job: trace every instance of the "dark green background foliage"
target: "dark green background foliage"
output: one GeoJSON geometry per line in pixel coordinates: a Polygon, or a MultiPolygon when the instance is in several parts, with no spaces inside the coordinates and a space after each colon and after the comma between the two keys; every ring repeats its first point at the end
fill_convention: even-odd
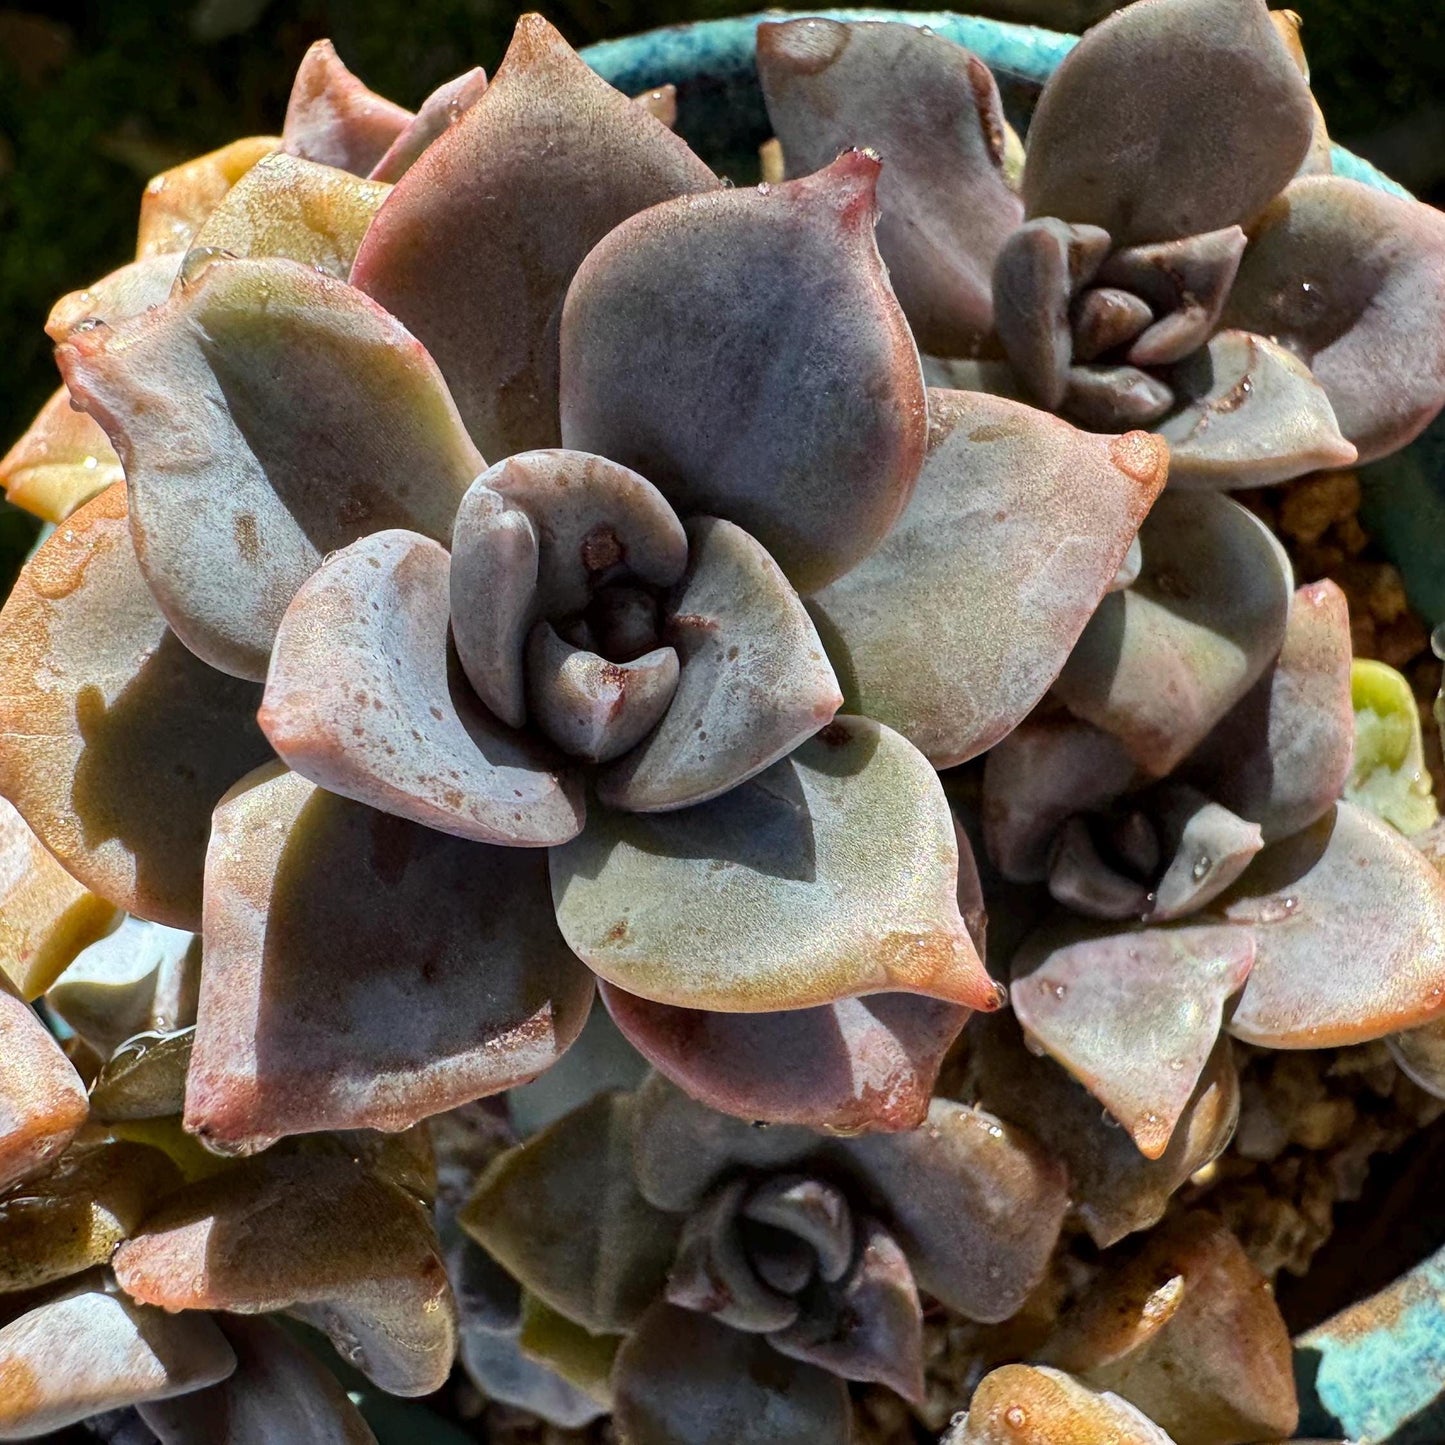
{"type": "MultiPolygon", "coordinates": [[[[85,4],[0,8],[0,353],[6,369],[0,396],[0,451],[18,433],[57,382],[42,324],[51,301],[130,258],[140,186],[152,173],[241,135],[278,131],[294,66],[311,40],[330,35],[345,61],[373,87],[412,107],[439,81],[477,62],[492,71],[505,45],[517,9],[502,0],[93,0],[85,4]]],[[[1445,174],[1445,4],[1440,0],[1293,0],[1302,14],[1318,93],[1336,138],[1370,156],[1403,181],[1433,197],[1445,174]]],[[[661,24],[755,9],[747,0],[559,0],[542,7],[575,45],[661,24]]],[[[977,0],[983,12],[1074,29],[1109,7],[1108,0],[977,0]]],[[[0,513],[0,547],[25,528],[13,514],[0,513]]]]}

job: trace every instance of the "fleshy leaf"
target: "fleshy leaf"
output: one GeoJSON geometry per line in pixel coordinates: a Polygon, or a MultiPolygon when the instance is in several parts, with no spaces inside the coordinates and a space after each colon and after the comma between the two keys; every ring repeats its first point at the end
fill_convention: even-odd
{"type": "Polygon", "coordinates": [[[771,187],[724,191],[667,202],[617,227],[588,255],[569,290],[561,324],[562,428],[566,445],[613,457],[646,475],[683,514],[724,516],[753,534],[802,593],[840,577],[876,547],[904,510],[927,446],[927,411],[918,355],[874,244],[878,159],[854,150],[817,175],[771,187]]]}
{"type": "Polygon", "coordinates": [[[1151,426],[1174,406],[1174,394],[1159,378],[1134,366],[1100,364],[1071,367],[1068,372],[1061,410],[1079,425],[1094,431],[1111,432],[1151,426]]]}
{"type": "Polygon", "coordinates": [[[988,856],[1005,878],[1015,882],[1042,882],[1050,873],[1052,843],[1060,827],[1071,817],[1102,809],[1126,792],[1138,776],[1138,768],[1114,736],[1065,715],[1027,719],[989,752],[984,771],[982,822],[988,856]]]}
{"type": "Polygon", "coordinates": [[[160,1150],[125,1142],[72,1148],[53,1169],[0,1200],[0,1293],[34,1289],[107,1263],[118,1244],[130,1235],[160,1198],[181,1184],[181,1174],[160,1150]]]}
{"type": "Polygon", "coordinates": [[[471,697],[447,645],[450,599],[447,551],[430,539],[401,530],[373,533],[330,557],[300,588],[281,621],[260,716],[261,725],[281,758],[303,776],[334,793],[462,838],[507,845],[546,846],[573,837],[583,825],[583,805],[576,785],[545,749],[502,725],[471,697]]]}
{"type": "Polygon", "coordinates": [[[1283,647],[1263,676],[1215,728],[1185,765],[1185,777],[1236,813],[1259,823],[1265,843],[1285,838],[1318,819],[1340,795],[1350,772],[1354,727],[1351,705],[1351,641],[1346,598],[1334,582],[1325,580],[1298,588],[1291,604],[1283,647]]]}
{"type": "Polygon", "coordinates": [[[843,1283],[814,1291],[807,1299],[800,1320],[768,1336],[773,1348],[790,1357],[815,1364],[847,1380],[884,1383],[915,1405],[924,1400],[922,1311],[909,1263],[899,1245],[875,1219],[862,1220],[855,1267],[843,1283]]]}
{"type": "Polygon", "coordinates": [[[1012,963],[1011,1001],[1024,1033],[1072,1072],[1127,1130],[1146,1159],[1159,1160],[1193,1094],[1221,1029],[1224,1004],[1243,984],[1253,962],[1254,942],[1249,930],[1218,926],[1148,929],[1106,933],[1074,927],[1042,931],[1024,944],[1012,963]]]}
{"type": "Polygon", "coordinates": [[[761,1335],[785,1328],[798,1320],[799,1301],[769,1284],[757,1271],[741,1232],[738,1209],[750,1186],[746,1176],[726,1182],[683,1223],[674,1260],[667,1274],[665,1296],[669,1303],[710,1316],[734,1329],[761,1335]]]}
{"type": "Polygon", "coordinates": [[[1219,1039],[1164,1153],[1156,1160],[1145,1159],[1125,1129],[1107,1119],[1097,1100],[1052,1060],[1026,1049],[1016,1020],[1006,1015],[973,1021],[970,1031],[970,1061],[977,1074],[980,1103],[1031,1134],[1068,1169],[1074,1210],[1099,1248],[1107,1248],[1132,1232],[1150,1228],[1162,1218],[1172,1195],[1197,1171],[1222,1153],[1233,1133],[1239,1112],[1239,1083],[1227,1036],[1219,1039]]]}
{"type": "MultiPolygon", "coordinates": [[[[538,533],[537,616],[563,618],[584,608],[597,587],[630,577],[647,586],[666,589],[679,581],[688,560],[688,540],[681,524],[657,488],[643,476],[602,456],[562,449],[546,449],[513,456],[495,465],[475,481],[469,497],[488,487],[528,515],[538,533]]],[[[480,595],[475,598],[477,606],[496,605],[480,595]]]]}
{"type": "Polygon", "coordinates": [[[267,1319],[228,1314],[217,1321],[238,1362],[234,1374],[215,1387],[141,1405],[140,1415],[162,1445],[193,1445],[202,1439],[213,1445],[245,1445],[264,1440],[305,1442],[309,1445],[376,1445],[376,1438],[335,1377],[312,1352],[291,1338],[283,1328],[267,1319]]]}
{"type": "Polygon", "coordinates": [[[864,1129],[912,1129],[922,1121],[942,1059],[970,1014],[958,1005],[906,994],[876,994],[810,1009],[742,1014],[673,1007],[645,1000],[602,982],[601,993],[619,1028],[655,1068],[709,1106],[738,1118],[848,1132],[864,1129]]]}
{"type": "Polygon", "coordinates": [[[1289,182],[1309,148],[1313,119],[1309,90],[1261,0],[1157,0],[1153,4],[1125,8],[1096,25],[1068,55],[1045,86],[1031,120],[1022,194],[1029,214],[1101,225],[1121,246],[1193,236],[1250,220],[1289,182]]]}
{"type": "Polygon", "coordinates": [[[1141,917],[1149,912],[1150,891],[1142,880],[1118,869],[1101,854],[1089,820],[1075,815],[1067,820],[1055,838],[1050,855],[1048,885],[1051,896],[1069,910],[1092,918],[1114,920],[1141,917]]]}
{"type": "Polygon", "coordinates": [[[186,1078],[191,1059],[195,1030],[194,1025],[173,1032],[145,1031],[125,1041],[102,1066],[91,1085],[90,1103],[93,1118],[106,1122],[162,1118],[179,1115],[183,1108],[186,1078]]]}
{"type": "Polygon", "coordinates": [[[226,787],[269,755],[254,718],[260,689],[207,668],[169,631],[142,577],[126,522],[126,488],[116,485],[78,510],[28,561],[0,615],[0,788],[67,871],[105,900],[143,917],[181,927],[199,927],[202,862],[211,809],[226,787]]]}
{"type": "Polygon", "coordinates": [[[1423,832],[1439,817],[1425,758],[1420,712],[1408,678],[1377,659],[1354,659],[1350,669],[1351,698],[1354,709],[1354,747],[1344,794],[1348,801],[1365,807],[1409,837],[1423,832]]]}
{"type": "Polygon", "coordinates": [[[1080,362],[1089,362],[1132,341],[1152,322],[1154,313],[1146,301],[1131,292],[1112,287],[1101,286],[1085,290],[1077,296],[1071,310],[1073,341],[1072,356],[1080,362]]]}
{"type": "Polygon", "coordinates": [[[290,95],[282,135],[283,148],[292,155],[366,177],[413,120],[412,113],[369,90],[342,62],[330,40],[318,40],[312,44],[301,61],[290,95]]]}
{"type": "Polygon", "coordinates": [[[369,174],[372,181],[395,183],[434,140],[455,123],[485,91],[487,84],[485,72],[478,66],[440,85],[428,95],[404,129],[399,133],[369,174]]]}
{"type": "Polygon", "coordinates": [[[1056,692],[1074,714],[1117,736],[1141,767],[1156,776],[1169,772],[1193,749],[1262,675],[1284,640],[1292,588],[1291,567],[1282,547],[1265,525],[1240,505],[1214,493],[1165,491],[1141,526],[1142,569],[1133,587],[1104,597],[1056,682],[1056,692]]]}
{"type": "Polygon", "coordinates": [[[782,1357],[764,1338],[734,1330],[697,1313],[658,1302],[644,1316],[619,1351],[614,1371],[615,1419],[619,1433],[632,1445],[848,1445],[852,1437],[852,1410],[844,1381],[815,1367],[782,1357]]]}
{"type": "Polygon", "coordinates": [[[417,342],[359,291],[294,261],[214,260],[164,306],[123,328],[76,333],[56,354],[74,396],[102,423],[125,463],[137,552],[159,605],[185,644],[221,671],[263,679],[275,630],[292,595],[328,552],[383,527],[403,527],[446,541],[460,497],[481,466],[434,364],[417,342]]]}
{"type": "Polygon", "coordinates": [[[263,157],[231,189],[198,230],[189,250],[185,270],[203,264],[209,251],[244,258],[278,257],[306,264],[344,281],[368,225],[389,192],[389,187],[279,150],[263,157]]]}
{"type": "Polygon", "coordinates": [[[1252,926],[1258,944],[1255,967],[1229,1025],[1231,1033],[1249,1043],[1275,1048],[1327,1048],[1363,1042],[1429,1022],[1445,1010],[1445,880],[1422,854],[1386,824],[1356,806],[1342,802],[1307,829],[1267,849],[1213,908],[1230,921],[1252,926]]]}
{"type": "Polygon", "coordinates": [[[624,664],[615,662],[588,649],[575,647],[559,636],[549,622],[539,622],[533,629],[527,645],[527,695],[531,714],[539,730],[565,754],[593,763],[609,763],[634,749],[661,722],[678,688],[679,662],[672,647],[657,648],[624,664]]]}
{"type": "Polygon", "coordinates": [[[497,471],[495,467],[474,482],[463,497],[454,522],[449,579],[452,639],[460,665],[483,705],[502,722],[519,729],[526,722],[525,647],[535,612],[540,556],[540,537],[528,514],[485,485],[485,479],[497,471]]]}
{"type": "Polygon", "coordinates": [[[1149,922],[1164,923],[1186,916],[1213,900],[1238,878],[1263,845],[1261,829],[1187,786],[1167,785],[1153,802],[1161,822],[1168,863],[1156,886],[1149,922]]]}
{"type": "MultiPolygon", "coordinates": [[[[489,1328],[478,1321],[469,1323],[465,1299],[466,1281],[454,1279],[462,1310],[462,1327],[458,1363],[489,1399],[516,1405],[564,1429],[578,1429],[607,1412],[611,1405],[563,1377],[549,1360],[563,1331],[578,1345],[580,1336],[587,1342],[589,1360],[618,1342],[619,1336],[593,1336],[529,1295],[519,1303],[518,1321],[506,1327],[489,1328]],[[547,1359],[543,1359],[536,1325],[541,1311],[547,1311],[547,1359]],[[524,1350],[521,1342],[522,1310],[533,1327],[530,1345],[538,1350],[535,1355],[524,1350]]],[[[470,1259],[484,1260],[489,1258],[469,1239],[464,1243],[470,1259]]]]}
{"type": "Polygon", "coordinates": [[[776,563],[750,535],[727,521],[694,517],[686,527],[691,550],[686,571],[663,608],[663,637],[673,644],[682,665],[678,688],[658,729],[598,778],[598,797],[608,806],[643,812],[677,809],[705,802],[754,777],[828,724],[843,701],[837,681],[810,617],[776,563]]]}
{"type": "Polygon", "coordinates": [[[530,1291],[566,1317],[597,1333],[632,1328],[650,1301],[660,1295],[682,1221],[662,1213],[640,1195],[632,1173],[633,1097],[622,1093],[599,1096],[495,1160],[484,1173],[460,1218],[463,1227],[530,1291]]]}
{"type": "Polygon", "coordinates": [[[27,1001],[45,992],[82,950],[110,929],[118,917],[114,907],[83,887],[52,857],[10,802],[0,799],[0,971],[27,1001]]]}
{"type": "Polygon", "coordinates": [[[524,1355],[541,1364],[578,1391],[595,1402],[601,1412],[611,1411],[610,1373],[622,1336],[615,1334],[596,1335],[547,1306],[535,1296],[523,1292],[521,1326],[517,1341],[524,1355]]]}
{"type": "Polygon", "coordinates": [[[744,1012],[813,1007],[853,996],[899,989],[978,1008],[997,1007],[996,990],[983,969],[956,903],[958,852],[946,799],[928,762],[899,735],[864,718],[839,718],[784,760],[711,803],[673,813],[640,815],[596,809],[583,836],[550,852],[557,917],[570,947],[601,977],[632,994],[675,1006],[744,1012]]]}
{"type": "Polygon", "coordinates": [[[100,326],[113,327],[140,316],[165,302],[172,288],[181,260],[179,255],[166,254],[137,260],[110,273],[88,287],[66,294],[53,305],[46,322],[46,332],[56,344],[66,341],[76,331],[100,326]]]}
{"type": "Polygon", "coordinates": [[[1138,526],[1165,482],[1168,449],[1146,434],[1099,438],[1017,403],[976,393],[930,391],[930,450],[911,502],[898,524],[871,557],[809,602],[842,677],[848,707],[901,731],[939,768],[952,767],[989,748],[1016,727],[1054,681],[1125,558],[1138,526]]]}
{"type": "Polygon", "coordinates": [[[0,1191],[50,1165],[85,1121],[87,1113],[86,1091],[78,1073],[33,1010],[0,985],[0,1191]]]}
{"type": "Polygon", "coordinates": [[[1126,355],[1127,362],[1138,367],[1163,366],[1179,361],[1202,345],[1214,329],[1236,275],[1246,239],[1241,227],[1231,227],[1153,244],[1124,248],[1108,256],[1099,272],[1100,283],[1120,287],[1147,302],[1158,319],[1138,336],[1126,355]]]}
{"type": "Polygon", "coordinates": [[[1201,1212],[1179,1217],[1150,1235],[1137,1255],[1100,1274],[1082,1301],[1063,1318],[1047,1346],[1045,1358],[1095,1389],[1112,1391],[1141,1410],[1184,1445],[1222,1445],[1292,1437],[1298,1420],[1290,1337],[1266,1280],[1252,1264],[1235,1236],[1212,1216],[1201,1212]]]}
{"type": "Polygon", "coordinates": [[[473,439],[492,456],[558,444],[558,317],[567,288],[584,257],[608,232],[635,213],[676,196],[713,189],[719,182],[683,141],[589,70],[547,21],[535,13],[520,18],[511,45],[487,91],[408,170],[370,228],[351,278],[420,338],[442,367],[473,439]]]}
{"type": "Polygon", "coordinates": [[[115,1254],[116,1279],[131,1298],[169,1310],[219,1310],[248,1314],[286,1309],[325,1331],[345,1360],[390,1394],[419,1395],[441,1387],[455,1354],[455,1308],[430,1223],[420,1203],[337,1153],[283,1154],[272,1152],[192,1184],[167,1200],[115,1254]]]}
{"type": "Polygon", "coordinates": [[[997,85],[984,62],[964,48],[909,23],[841,23],[823,18],[761,24],[757,32],[757,65],[770,119],[782,146],[790,179],[821,170],[850,147],[866,147],[880,154],[878,245],[893,285],[921,348],[943,355],[970,355],[992,328],[991,272],[1000,248],[1023,214],[1004,174],[1004,121],[997,85]]]}
{"type": "MultiPolygon", "coordinates": [[[[943,1058],[971,1013],[965,1007],[908,994],[877,994],[805,1010],[742,1014],[676,1008],[643,1000],[603,982],[598,985],[613,1020],[646,1060],[695,1099],[737,1118],[847,1133],[870,1129],[913,1129],[923,1122],[943,1058]]],[[[967,835],[955,826],[959,857],[957,899],[962,917],[981,959],[984,955],[986,914],[981,884],[967,835]]]]}
{"type": "Polygon", "coordinates": [[[262,157],[282,145],[279,137],[245,137],[177,166],[150,179],[142,195],[137,246],[137,259],[160,255],[179,255],[188,249],[195,233],[230,188],[262,157]]]}
{"type": "Polygon", "coordinates": [[[904,1250],[920,1288],[971,1319],[993,1324],[1010,1317],[1044,1276],[1069,1202],[1066,1170],[1028,1134],[975,1107],[935,1097],[923,1127],[911,1132],[865,1135],[832,1143],[828,1151],[859,1176],[878,1201],[881,1220],[904,1250]]]}
{"type": "Polygon", "coordinates": [[[127,1038],[150,1029],[174,1030],[194,1023],[200,966],[200,941],[191,932],[126,916],[119,926],[81,952],[45,995],[47,1007],[106,1058],[127,1038]]]}
{"type": "Polygon", "coordinates": [[[945,1438],[943,1445],[1090,1445],[1107,1441],[1111,1445],[1174,1445],[1172,1438],[1126,1401],[1111,1393],[1096,1393],[1068,1375],[1049,1367],[1012,1364],[995,1369],[978,1384],[965,1417],[945,1438]]]}
{"type": "Polygon", "coordinates": [[[1384,456],[1414,439],[1440,410],[1445,392],[1445,219],[1435,209],[1337,176],[1310,176],[1294,181],[1255,224],[1224,318],[1225,324],[1276,338],[1306,362],[1329,399],[1343,436],[1357,447],[1361,464],[1384,456]]]}
{"type": "Polygon", "coordinates": [[[1074,297],[1091,282],[1110,246],[1109,233],[1095,226],[1073,225],[1046,217],[1019,226],[1000,249],[993,275],[995,324],[1006,355],[1017,376],[1040,406],[1056,410],[1064,400],[1073,348],[1071,309],[1074,297]]]}
{"type": "Polygon", "coordinates": [[[194,1058],[187,1083],[186,1127],[231,1152],[295,1132],[364,1127],[393,1130],[540,1074],[565,1050],[584,1024],[592,996],[592,978],[564,946],[551,913],[544,859],[533,850],[494,848],[448,836],[322,791],[298,776],[264,769],[228,794],[216,811],[206,869],[205,960],[194,1058]]]}
{"type": "MultiPolygon", "coordinates": [[[[745,1219],[773,1227],[806,1244],[819,1277],[828,1284],[841,1281],[852,1265],[862,1243],[848,1200],[836,1184],[803,1174],[777,1173],[755,1185],[749,1192],[741,1212],[745,1219]]],[[[768,1251],[764,1244],[758,1256],[762,1259],[768,1251]]]]}
{"type": "Polygon", "coordinates": [[[1171,372],[1171,383],[1182,406],[1155,428],[1170,443],[1171,486],[1222,490],[1275,483],[1318,469],[1348,466],[1356,460],[1355,447],[1343,439],[1327,394],[1303,362],[1274,340],[1245,331],[1225,329],[1171,372]]]}
{"type": "Polygon", "coordinates": [[[90,416],[72,407],[68,390],[63,385],[51,396],[27,430],[0,461],[0,484],[9,502],[49,522],[61,523],[79,506],[124,477],[120,461],[104,432],[90,416]]]}
{"type": "Polygon", "coordinates": [[[194,1315],[174,1316],[99,1290],[88,1290],[42,1304],[0,1329],[0,1438],[12,1440],[38,1437],[107,1410],[203,1389],[227,1377],[236,1366],[235,1354],[213,1321],[194,1315]]]}

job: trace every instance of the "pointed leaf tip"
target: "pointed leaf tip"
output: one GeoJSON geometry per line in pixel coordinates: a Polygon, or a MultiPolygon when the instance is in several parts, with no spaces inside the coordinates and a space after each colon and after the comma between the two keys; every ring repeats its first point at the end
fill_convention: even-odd
{"type": "Polygon", "coordinates": [[[926,445],[927,414],[917,350],[889,285],[872,236],[878,159],[856,150],[804,180],[693,196],[663,204],[619,226],[590,253],[570,287],[562,319],[562,428],[566,444],[613,457],[646,475],[683,514],[709,514],[739,524],[762,544],[804,594],[842,574],[874,549],[896,520],[914,486],[926,445]]]}
{"type": "Polygon", "coordinates": [[[322,39],[310,45],[298,70],[289,100],[282,134],[283,149],[296,156],[366,177],[413,119],[412,113],[368,89],[343,63],[330,40],[322,39]]]}

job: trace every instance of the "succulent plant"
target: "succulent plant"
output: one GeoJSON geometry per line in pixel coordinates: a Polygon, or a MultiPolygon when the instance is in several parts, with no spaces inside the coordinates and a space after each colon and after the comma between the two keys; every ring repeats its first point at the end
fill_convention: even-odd
{"type": "Polygon", "coordinates": [[[914,26],[807,19],[760,24],[757,61],[783,176],[731,187],[676,135],[677,93],[613,91],[537,16],[525,16],[495,77],[468,71],[409,112],[370,92],[322,41],[304,59],[280,137],[250,137],[161,175],[145,189],[136,260],[56,305],[48,323],[65,383],[0,466],[9,497],[54,522],[0,614],[0,1376],[0,1438],[20,1438],[132,1405],[157,1438],[370,1438],[367,1424],[282,1313],[315,1327],[372,1386],[402,1396],[437,1390],[457,1359],[482,1390],[572,1427],[609,1411],[632,1444],[846,1441],[860,1387],[889,1389],[958,1442],[1095,1438],[1245,1445],[1295,1428],[1287,1333],[1264,1280],[1220,1221],[1176,1197],[1228,1144],[1240,1106],[1233,1038],[1260,1049],[1319,1049],[1385,1039],[1406,1073],[1445,1097],[1445,859],[1407,683],[1351,656],[1346,599],[1332,581],[1302,585],[1269,527],[1226,492],[1379,455],[1407,443],[1445,402],[1445,221],[1421,204],[1335,177],[1292,20],[1253,0],[1140,0],[1087,34],[1049,82],[1021,139],[978,57],[914,26]],[[974,1330],[973,1401],[940,1398],[923,1339],[930,1310],[974,1330]]]}
{"type": "Polygon", "coordinates": [[[611,1337],[612,1367],[600,1394],[626,1439],[643,1444],[708,1439],[838,1440],[849,1432],[846,1380],[879,1382],[920,1404],[924,1389],[920,1289],[970,1318],[997,1322],[1014,1313],[1045,1274],[1067,1204],[1066,1175],[1027,1135],[972,1107],[934,1098],[921,1129],[838,1137],[788,1125],[763,1130],[700,1105],[655,1073],[633,1094],[603,1093],[491,1162],[460,1218],[463,1227],[546,1308],[592,1336],[611,1337]]]}

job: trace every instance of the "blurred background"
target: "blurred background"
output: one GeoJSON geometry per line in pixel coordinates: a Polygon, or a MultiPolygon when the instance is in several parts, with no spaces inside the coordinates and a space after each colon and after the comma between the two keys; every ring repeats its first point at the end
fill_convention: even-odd
{"type": "MultiPolygon", "coordinates": [[[[329,35],[347,64],[375,89],[411,107],[440,81],[478,62],[492,72],[505,46],[517,9],[509,0],[90,0],[75,4],[0,6],[0,363],[0,453],[18,435],[57,382],[42,324],[52,301],[131,258],[140,187],[152,174],[241,135],[279,132],[293,71],[310,41],[329,35]]],[[[1360,152],[1429,200],[1445,202],[1445,0],[1295,0],[1313,69],[1313,83],[1335,139],[1360,152]]],[[[540,6],[575,46],[663,24],[755,10],[746,0],[559,0],[540,6]]],[[[1068,30],[1079,30],[1114,7],[1108,0],[973,0],[974,12],[1068,30]]],[[[0,513],[0,532],[25,525],[13,514],[0,513]]]]}

